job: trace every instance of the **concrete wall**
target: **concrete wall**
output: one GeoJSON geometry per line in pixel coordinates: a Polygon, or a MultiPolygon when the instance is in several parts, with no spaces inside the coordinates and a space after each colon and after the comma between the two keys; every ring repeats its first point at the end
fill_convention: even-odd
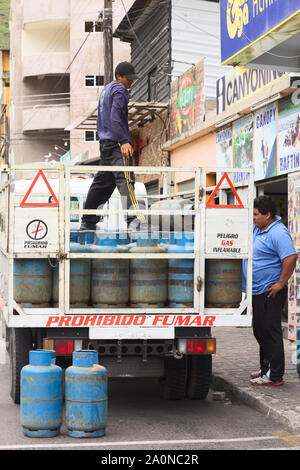
{"type": "MultiPolygon", "coordinates": [[[[171,152],[171,166],[177,167],[188,166],[194,167],[198,166],[203,167],[216,166],[216,134],[213,132],[203,137],[181,146],[171,152]]],[[[182,173],[178,172],[175,176],[175,185],[183,181],[191,179],[194,175],[186,172],[182,173]]]]}
{"type": "MultiPolygon", "coordinates": [[[[158,116],[153,122],[148,123],[143,127],[138,129],[134,134],[134,139],[136,143],[140,143],[143,147],[140,154],[137,158],[138,164],[140,166],[169,166],[168,159],[168,152],[161,151],[161,145],[165,140],[165,133],[164,122],[166,118],[166,111],[161,114],[162,121],[158,116]]],[[[145,183],[159,179],[159,188],[163,187],[163,177],[158,174],[154,175],[138,175],[137,180],[145,183]]]]}

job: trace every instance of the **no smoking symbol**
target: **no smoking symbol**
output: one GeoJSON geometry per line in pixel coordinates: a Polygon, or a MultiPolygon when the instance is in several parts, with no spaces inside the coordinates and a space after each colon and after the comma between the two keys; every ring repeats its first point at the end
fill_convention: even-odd
{"type": "Polygon", "coordinates": [[[33,240],[41,240],[45,238],[48,232],[48,228],[46,224],[42,221],[38,219],[35,219],[28,224],[26,228],[26,232],[29,237],[33,240]]]}

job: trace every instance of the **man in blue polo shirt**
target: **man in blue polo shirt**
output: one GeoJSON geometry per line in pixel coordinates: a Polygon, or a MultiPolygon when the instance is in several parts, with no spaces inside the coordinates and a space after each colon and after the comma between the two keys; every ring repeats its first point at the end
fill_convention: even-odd
{"type": "Polygon", "coordinates": [[[253,330],[255,338],[259,344],[260,364],[261,369],[259,373],[252,375],[251,385],[266,385],[277,386],[283,384],[284,366],[284,349],[281,322],[282,310],[286,300],[287,290],[287,283],[295,268],[297,256],[291,237],[287,229],[276,214],[276,205],[269,196],[260,196],[254,200],[254,213],[253,220],[254,224],[253,237],[253,289],[252,293],[253,319],[253,330]]]}

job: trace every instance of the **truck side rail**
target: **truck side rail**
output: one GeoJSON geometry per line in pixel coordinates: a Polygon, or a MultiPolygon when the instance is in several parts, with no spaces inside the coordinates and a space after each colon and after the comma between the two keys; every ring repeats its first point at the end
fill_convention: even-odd
{"type": "MultiPolygon", "coordinates": [[[[34,174],[41,169],[46,174],[55,174],[59,181],[58,206],[33,207],[29,205],[21,207],[14,201],[13,183],[7,186],[10,190],[6,203],[1,195],[5,193],[5,187],[0,194],[0,207],[7,207],[9,215],[9,229],[4,233],[5,243],[1,243],[1,251],[7,265],[8,291],[7,299],[0,295],[0,310],[6,315],[8,326],[16,327],[76,326],[93,328],[103,324],[103,317],[108,316],[115,317],[117,325],[121,316],[145,318],[144,326],[153,326],[156,317],[157,325],[167,330],[170,322],[177,316],[177,325],[198,326],[250,326],[252,314],[251,297],[252,261],[253,173],[252,169],[184,167],[121,167],[46,165],[42,167],[31,164],[29,165],[16,165],[5,169],[4,173],[9,174],[10,184],[14,181],[18,172],[30,172],[34,174]],[[137,174],[163,174],[169,177],[177,172],[193,174],[195,183],[193,194],[194,206],[192,210],[145,210],[141,209],[127,210],[121,209],[113,211],[115,214],[172,215],[176,216],[189,215],[194,217],[194,253],[188,253],[75,253],[70,251],[70,215],[88,214],[107,215],[109,211],[100,209],[94,210],[74,209],[70,208],[70,180],[75,174],[85,175],[99,171],[125,171],[137,174]],[[173,307],[153,308],[144,307],[130,308],[97,308],[90,306],[82,308],[70,308],[70,261],[77,258],[84,259],[140,259],[194,259],[194,302],[192,308],[177,308],[173,307]],[[19,259],[46,259],[59,266],[59,301],[57,307],[45,307],[24,306],[14,300],[14,260],[19,259]],[[238,307],[228,308],[210,308],[205,306],[205,265],[206,259],[247,259],[247,294],[238,307]],[[244,186],[247,190],[247,196],[243,201],[243,207],[233,207],[229,204],[222,207],[207,207],[207,193],[211,193],[213,188],[207,185],[206,174],[221,172],[233,175],[242,171],[247,177],[244,186]],[[223,251],[214,242],[222,240],[222,234],[227,226],[234,227],[238,241],[236,251],[223,251]],[[47,228],[47,240],[28,240],[24,235],[27,228],[36,220],[43,222],[47,228]],[[7,250],[3,250],[6,242],[7,250]],[[77,316],[77,324],[73,321],[77,316]]],[[[231,189],[229,184],[218,187],[219,201],[231,189]]],[[[176,192],[164,194],[176,198],[176,192]]]]}

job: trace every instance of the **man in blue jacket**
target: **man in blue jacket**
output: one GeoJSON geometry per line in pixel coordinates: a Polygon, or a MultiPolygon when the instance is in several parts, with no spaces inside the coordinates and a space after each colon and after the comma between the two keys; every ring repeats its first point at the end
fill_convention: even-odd
{"type": "MultiPolygon", "coordinates": [[[[128,125],[128,114],[129,90],[134,80],[138,78],[131,63],[127,62],[123,62],[118,64],[115,70],[115,76],[116,80],[106,85],[103,89],[99,99],[97,123],[97,130],[100,143],[101,166],[129,166],[129,160],[133,153],[132,142],[128,125]]],[[[138,209],[139,207],[134,191],[134,176],[132,172],[125,172],[121,171],[111,172],[103,172],[99,171],[95,176],[88,192],[85,205],[85,209],[96,209],[101,205],[107,202],[116,187],[117,187],[121,196],[122,204],[123,209],[138,209]]],[[[82,230],[95,230],[100,217],[96,215],[83,215],[80,228],[82,230]]],[[[137,228],[140,222],[145,222],[144,217],[138,214],[131,216],[127,215],[126,220],[128,226],[137,228]]]]}
{"type": "Polygon", "coordinates": [[[289,232],[282,222],[280,217],[276,216],[276,207],[274,202],[269,196],[260,196],[254,200],[254,214],[253,219],[254,223],[253,236],[253,271],[252,294],[253,318],[253,329],[254,335],[259,345],[260,365],[260,372],[252,375],[251,385],[279,386],[283,384],[284,366],[284,349],[281,322],[282,313],[287,294],[287,283],[296,266],[297,255],[289,232]]]}

